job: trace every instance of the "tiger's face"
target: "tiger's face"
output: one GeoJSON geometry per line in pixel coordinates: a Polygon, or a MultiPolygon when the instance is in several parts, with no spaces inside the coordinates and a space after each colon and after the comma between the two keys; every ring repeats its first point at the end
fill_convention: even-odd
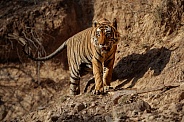
{"type": "Polygon", "coordinates": [[[119,38],[119,34],[116,29],[113,25],[110,25],[110,23],[106,21],[105,22],[99,23],[98,24],[95,28],[94,34],[92,38],[92,42],[94,45],[96,47],[100,49],[102,53],[106,53],[110,51],[113,46],[113,45],[117,45],[119,38]]]}

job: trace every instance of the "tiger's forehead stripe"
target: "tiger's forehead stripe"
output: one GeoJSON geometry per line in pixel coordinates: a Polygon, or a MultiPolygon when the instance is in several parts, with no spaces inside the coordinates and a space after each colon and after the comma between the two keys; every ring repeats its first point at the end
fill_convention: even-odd
{"type": "Polygon", "coordinates": [[[101,30],[105,30],[105,32],[111,32],[111,30],[112,30],[110,26],[100,26],[102,27],[98,27],[97,30],[99,33],[101,30]]]}

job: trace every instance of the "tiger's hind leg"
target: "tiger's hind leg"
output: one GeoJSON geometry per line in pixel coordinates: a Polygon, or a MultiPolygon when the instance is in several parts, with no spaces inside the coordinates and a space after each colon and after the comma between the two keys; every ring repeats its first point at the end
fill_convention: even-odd
{"type": "Polygon", "coordinates": [[[80,79],[79,70],[77,70],[73,68],[71,69],[70,67],[70,95],[76,95],[80,94],[80,79]]]}
{"type": "MultiPolygon", "coordinates": [[[[92,78],[88,80],[84,90],[84,94],[85,93],[89,90],[88,89],[91,85],[92,84],[96,83],[95,82],[95,80],[93,76],[92,78]]],[[[89,91],[91,92],[93,87],[95,86],[93,86],[89,91]]]]}
{"type": "Polygon", "coordinates": [[[72,95],[76,95],[80,94],[80,78],[78,79],[79,78],[75,79],[74,79],[70,77],[70,94],[72,95]]]}

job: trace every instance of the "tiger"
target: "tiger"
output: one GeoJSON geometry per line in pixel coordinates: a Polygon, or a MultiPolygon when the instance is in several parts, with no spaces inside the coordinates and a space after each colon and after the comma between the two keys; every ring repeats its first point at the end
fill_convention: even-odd
{"type": "Polygon", "coordinates": [[[80,94],[80,79],[81,77],[89,72],[92,72],[94,76],[95,83],[95,87],[93,91],[93,93],[99,95],[99,94],[103,94],[106,88],[110,87],[112,76],[113,67],[115,59],[115,54],[117,49],[117,45],[119,41],[120,35],[118,31],[117,30],[117,19],[115,18],[114,17],[113,22],[111,22],[105,18],[103,18],[98,21],[94,22],[92,27],[90,27],[76,34],[68,39],[61,45],[55,51],[49,55],[44,57],[35,58],[31,55],[27,53],[24,51],[28,57],[35,61],[44,61],[48,60],[52,58],[58,54],[64,49],[67,48],[67,56],[70,74],[70,94],[72,95],[76,95],[80,94]]]}

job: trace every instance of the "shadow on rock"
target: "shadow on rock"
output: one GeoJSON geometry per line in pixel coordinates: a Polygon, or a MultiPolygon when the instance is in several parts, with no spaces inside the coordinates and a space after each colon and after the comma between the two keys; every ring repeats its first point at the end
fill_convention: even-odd
{"type": "Polygon", "coordinates": [[[133,80],[129,88],[131,88],[136,84],[139,79],[143,77],[143,76],[149,69],[154,71],[153,75],[156,76],[160,74],[162,72],[166,65],[169,61],[171,53],[171,50],[168,49],[164,47],[160,48],[155,48],[148,51],[144,54],[136,54],[134,53],[130,55],[121,59],[114,68],[113,75],[113,81],[117,80],[119,79],[120,81],[125,80],[125,81],[120,84],[116,87],[117,89],[127,84],[133,80]]]}

